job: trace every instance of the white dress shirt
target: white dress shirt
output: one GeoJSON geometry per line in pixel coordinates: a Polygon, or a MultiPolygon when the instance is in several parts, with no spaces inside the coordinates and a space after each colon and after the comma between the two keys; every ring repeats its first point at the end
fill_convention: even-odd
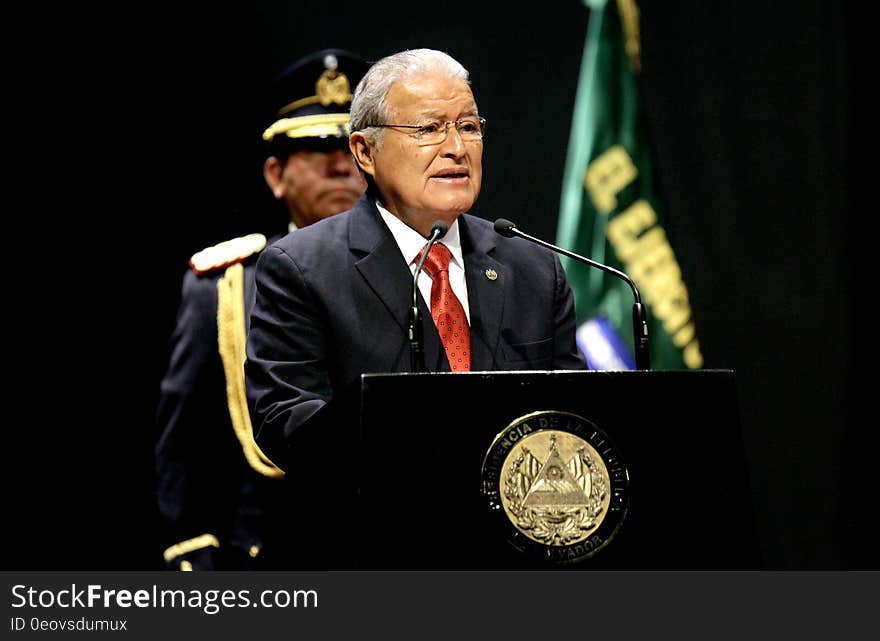
{"type": "MultiPolygon", "coordinates": [[[[427,239],[422,236],[385,208],[377,200],[376,205],[384,221],[389,228],[411,271],[414,275],[417,264],[416,258],[427,243],[427,239]]],[[[452,256],[449,268],[449,277],[452,288],[462,305],[470,324],[470,317],[460,237],[457,219],[450,227],[443,239],[438,242],[448,246],[452,256]]],[[[419,290],[429,309],[432,280],[427,271],[423,269],[418,281],[419,290]]]]}

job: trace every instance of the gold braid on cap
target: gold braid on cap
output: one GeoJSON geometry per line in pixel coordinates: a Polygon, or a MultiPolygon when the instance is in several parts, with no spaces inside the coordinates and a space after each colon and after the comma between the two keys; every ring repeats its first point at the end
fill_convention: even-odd
{"type": "MultiPolygon", "coordinates": [[[[333,135],[348,135],[348,113],[343,114],[321,114],[280,119],[267,128],[263,134],[263,140],[271,140],[276,134],[283,133],[292,138],[333,135]],[[343,124],[342,131],[338,126],[343,124]]],[[[301,107],[319,103],[326,107],[332,104],[341,106],[350,102],[353,96],[351,92],[350,83],[346,75],[333,69],[328,69],[322,73],[315,85],[315,95],[297,100],[286,105],[277,112],[280,117],[301,107]]]]}
{"type": "Polygon", "coordinates": [[[277,121],[264,131],[262,136],[264,140],[269,141],[276,135],[284,133],[290,138],[316,137],[333,136],[341,137],[349,135],[349,115],[346,111],[341,113],[319,114],[281,119],[277,121]]]}

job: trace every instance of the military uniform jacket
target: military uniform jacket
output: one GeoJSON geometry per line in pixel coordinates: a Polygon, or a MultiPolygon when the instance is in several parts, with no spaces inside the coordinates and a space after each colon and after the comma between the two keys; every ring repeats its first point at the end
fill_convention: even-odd
{"type": "Polygon", "coordinates": [[[254,264],[267,239],[258,234],[223,243],[193,256],[190,269],[184,276],[175,328],[171,338],[169,364],[161,382],[157,418],[159,434],[155,450],[158,504],[164,527],[165,560],[170,567],[185,569],[238,569],[249,565],[263,546],[267,507],[274,501],[278,475],[252,450],[248,452],[246,435],[241,430],[250,428],[243,385],[243,360],[244,336],[254,297],[254,264]],[[226,345],[226,358],[220,353],[226,345]]]}

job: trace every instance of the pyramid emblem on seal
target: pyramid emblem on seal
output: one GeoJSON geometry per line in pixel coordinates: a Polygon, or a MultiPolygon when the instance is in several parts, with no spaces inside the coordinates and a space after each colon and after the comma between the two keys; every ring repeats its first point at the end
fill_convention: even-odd
{"type": "Polygon", "coordinates": [[[532,508],[553,507],[584,507],[588,505],[588,491],[573,477],[573,472],[562,460],[557,449],[555,436],[552,436],[548,457],[528,491],[523,503],[524,507],[532,508]]]}

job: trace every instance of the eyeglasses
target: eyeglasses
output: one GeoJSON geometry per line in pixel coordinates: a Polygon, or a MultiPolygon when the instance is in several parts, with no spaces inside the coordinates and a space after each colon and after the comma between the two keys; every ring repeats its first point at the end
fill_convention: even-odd
{"type": "Polygon", "coordinates": [[[433,120],[421,125],[383,124],[374,124],[362,129],[370,127],[411,129],[416,130],[408,135],[416,140],[420,146],[438,145],[447,139],[449,126],[454,124],[459,136],[463,142],[481,141],[485,133],[486,118],[467,117],[452,121],[433,120]]]}

